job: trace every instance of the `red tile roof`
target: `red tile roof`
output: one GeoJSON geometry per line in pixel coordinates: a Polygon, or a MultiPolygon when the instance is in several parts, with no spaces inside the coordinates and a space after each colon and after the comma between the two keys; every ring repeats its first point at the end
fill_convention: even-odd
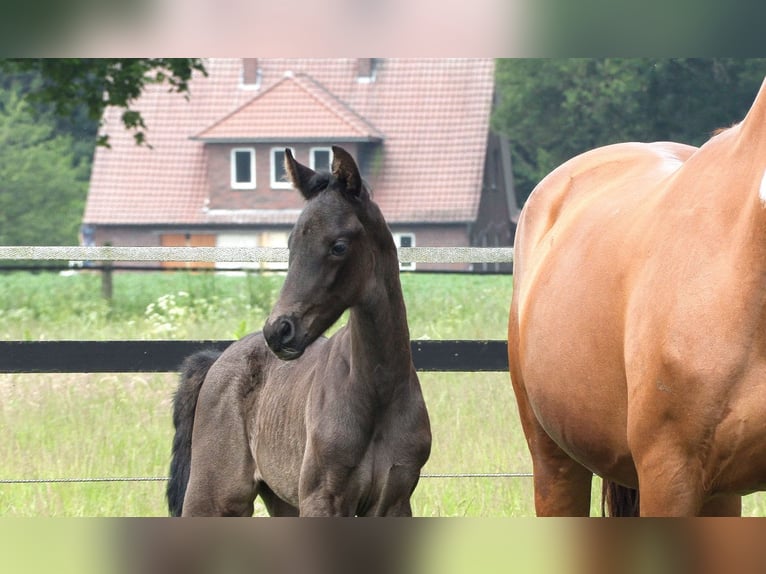
{"type": "Polygon", "coordinates": [[[289,72],[285,76],[243,105],[193,138],[208,142],[318,141],[375,141],[383,139],[383,135],[350,108],[305,74],[294,75],[289,72]]]}
{"type": "MultiPolygon", "coordinates": [[[[148,126],[147,139],[153,148],[135,146],[132,134],[121,128],[120,111],[112,108],[106,112],[104,131],[109,134],[111,147],[96,150],[84,222],[99,224],[195,224],[211,222],[205,208],[207,190],[204,141],[268,141],[384,141],[380,177],[374,181],[374,195],[389,222],[467,222],[475,219],[478,211],[493,89],[494,62],[487,59],[384,59],[378,65],[374,82],[357,81],[357,59],[260,59],[261,81],[258,90],[242,85],[240,59],[215,59],[205,62],[210,77],[196,77],[190,82],[191,94],[189,101],[161,86],[150,86],[136,103],[148,126]]],[[[229,222],[293,222],[295,215],[253,212],[233,213],[229,222]]],[[[216,214],[216,222],[225,219],[225,214],[216,214]]]]}

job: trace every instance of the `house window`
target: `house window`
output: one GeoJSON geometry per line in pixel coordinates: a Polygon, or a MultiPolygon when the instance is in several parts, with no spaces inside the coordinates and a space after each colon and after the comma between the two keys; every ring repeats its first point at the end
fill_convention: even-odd
{"type": "Polygon", "coordinates": [[[231,189],[255,189],[256,185],[255,170],[255,151],[251,148],[239,148],[231,150],[231,189]]]}
{"type": "Polygon", "coordinates": [[[324,171],[328,172],[331,171],[332,153],[331,148],[312,148],[310,151],[310,168],[316,171],[324,171]]]}
{"type": "MultiPolygon", "coordinates": [[[[404,248],[415,247],[415,235],[411,233],[394,233],[393,235],[395,243],[398,248],[404,248]]],[[[416,266],[415,262],[400,262],[399,265],[400,270],[415,270],[416,266]]]]}
{"type": "MultiPolygon", "coordinates": [[[[287,174],[284,166],[285,158],[285,148],[283,147],[271,149],[271,188],[276,189],[291,189],[292,185],[287,174]]],[[[295,152],[293,148],[289,148],[294,156],[295,152]]]]}

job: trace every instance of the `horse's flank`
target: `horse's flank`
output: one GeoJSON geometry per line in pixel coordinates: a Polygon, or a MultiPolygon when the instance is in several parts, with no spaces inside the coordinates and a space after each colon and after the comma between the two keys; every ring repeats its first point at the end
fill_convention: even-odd
{"type": "Polygon", "coordinates": [[[699,149],[672,143],[620,144],[594,150],[567,162],[538,184],[520,218],[515,251],[515,287],[509,326],[509,355],[513,383],[535,467],[536,505],[539,514],[587,514],[591,471],[627,487],[641,488],[640,509],[646,515],[739,513],[739,495],[766,486],[766,323],[766,215],[760,193],[766,160],[766,82],[743,122],[715,136],[699,149]]]}

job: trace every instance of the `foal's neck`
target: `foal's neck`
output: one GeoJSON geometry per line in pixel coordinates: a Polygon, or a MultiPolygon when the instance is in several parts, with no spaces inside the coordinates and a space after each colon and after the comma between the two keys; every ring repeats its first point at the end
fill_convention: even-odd
{"type": "Polygon", "coordinates": [[[398,260],[395,252],[378,258],[374,277],[370,279],[370,287],[360,303],[351,308],[348,326],[351,339],[351,367],[362,378],[372,379],[376,386],[408,379],[411,369],[412,360],[406,310],[399,277],[398,260]]]}

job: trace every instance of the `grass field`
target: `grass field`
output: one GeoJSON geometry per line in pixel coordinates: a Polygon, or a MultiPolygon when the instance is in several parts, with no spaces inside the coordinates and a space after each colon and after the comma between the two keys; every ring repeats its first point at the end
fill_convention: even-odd
{"type": "MultiPolygon", "coordinates": [[[[167,473],[172,432],[170,398],[176,383],[174,374],[36,374],[0,375],[0,429],[0,479],[135,477],[164,477],[167,473]]],[[[176,274],[116,274],[114,281],[114,299],[110,305],[100,297],[99,276],[85,273],[66,277],[50,274],[13,273],[0,276],[0,338],[8,340],[67,339],[234,338],[261,327],[282,282],[280,276],[239,276],[176,274]]],[[[518,421],[512,390],[506,373],[422,373],[421,378],[433,428],[433,450],[423,474],[482,473],[529,473],[531,464],[518,421]]],[[[402,278],[413,339],[504,339],[512,284],[510,276],[472,276],[405,274],[402,278]]],[[[72,517],[79,516],[165,516],[164,481],[79,483],[0,484],[0,516],[72,517]]],[[[414,513],[423,516],[512,517],[533,516],[532,478],[461,478],[423,477],[413,498],[414,513]]],[[[766,515],[766,500],[761,494],[746,498],[745,514],[766,515]]],[[[594,480],[594,514],[598,513],[599,480],[594,480]]]]}

